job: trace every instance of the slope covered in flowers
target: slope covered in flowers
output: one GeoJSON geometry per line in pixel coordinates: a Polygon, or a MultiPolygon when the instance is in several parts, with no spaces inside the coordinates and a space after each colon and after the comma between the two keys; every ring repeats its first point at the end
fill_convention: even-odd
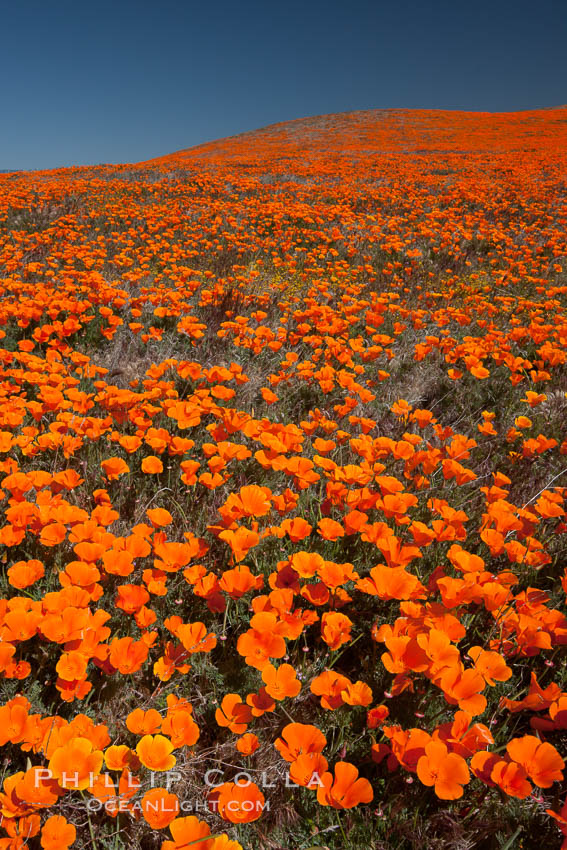
{"type": "Polygon", "coordinates": [[[184,151],[146,163],[0,175],[0,536],[2,567],[0,610],[0,743],[4,749],[0,848],[148,848],[213,850],[378,847],[505,847],[559,846],[567,833],[564,749],[567,736],[565,572],[567,477],[567,108],[512,114],[376,111],[303,119],[184,151]]]}

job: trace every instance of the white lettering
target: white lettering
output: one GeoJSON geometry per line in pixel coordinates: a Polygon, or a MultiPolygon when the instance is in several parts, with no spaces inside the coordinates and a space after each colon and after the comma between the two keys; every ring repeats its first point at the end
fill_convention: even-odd
{"type": "Polygon", "coordinates": [[[204,778],[205,784],[209,787],[219,787],[223,784],[222,780],[220,783],[209,780],[212,774],[220,774],[222,778],[223,774],[221,770],[215,769],[211,769],[206,772],[204,778]]]}

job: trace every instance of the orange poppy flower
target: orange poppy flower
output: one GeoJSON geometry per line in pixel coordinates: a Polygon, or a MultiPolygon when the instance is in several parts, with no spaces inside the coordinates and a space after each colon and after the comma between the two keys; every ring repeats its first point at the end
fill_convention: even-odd
{"type": "Polygon", "coordinates": [[[168,826],[172,821],[176,819],[180,809],[179,801],[176,795],[163,788],[156,787],[147,791],[142,798],[140,803],[142,815],[148,824],[154,829],[162,829],[168,826]]]}
{"type": "Polygon", "coordinates": [[[250,707],[243,703],[238,694],[227,694],[223,699],[220,708],[216,709],[215,718],[219,726],[229,728],[229,730],[237,734],[241,734],[246,731],[248,723],[251,721],[252,715],[250,707]]]}
{"type": "Polygon", "coordinates": [[[171,769],[176,763],[176,758],[172,753],[174,748],[170,740],[162,735],[159,734],[154,736],[150,735],[144,735],[137,745],[136,752],[142,764],[149,769],[157,771],[166,771],[171,769]]]}
{"type": "Polygon", "coordinates": [[[528,403],[531,408],[532,408],[543,402],[547,400],[547,395],[528,390],[525,395],[520,401],[528,403]]]}
{"type": "Polygon", "coordinates": [[[169,828],[174,840],[165,840],[161,846],[161,850],[189,850],[189,846],[193,850],[211,850],[211,841],[207,838],[210,834],[210,828],[206,822],[200,820],[194,816],[190,816],[175,819],[169,824],[169,828]]]}
{"type": "Polygon", "coordinates": [[[345,530],[341,524],[329,518],[324,518],[318,521],[318,532],[325,540],[334,541],[345,535],[345,530]]]}
{"type": "Polygon", "coordinates": [[[312,693],[321,697],[321,706],[328,710],[334,710],[343,704],[342,693],[351,683],[347,677],[332,670],[327,670],[315,677],[311,683],[310,688],[312,693]]]}
{"type": "Polygon", "coordinates": [[[325,612],[322,617],[321,622],[321,636],[331,650],[336,650],[341,646],[351,640],[351,629],[353,624],[348,616],[335,612],[325,612]]]}
{"type": "Polygon", "coordinates": [[[466,758],[494,742],[493,736],[485,725],[480,723],[471,724],[472,716],[465,711],[456,711],[453,722],[440,725],[433,734],[434,739],[441,739],[451,750],[466,758]]]}
{"type": "Polygon", "coordinates": [[[495,686],[497,681],[508,681],[512,676],[512,672],[511,668],[507,666],[503,657],[500,653],[493,651],[487,651],[479,646],[472,646],[468,653],[469,657],[473,660],[475,669],[482,675],[486,683],[491,686],[495,686]]]}
{"type": "Polygon", "coordinates": [[[320,777],[321,781],[317,791],[317,801],[324,806],[331,806],[336,809],[347,809],[372,800],[374,796],[372,788],[368,780],[359,777],[359,772],[355,766],[347,762],[340,761],[335,764],[334,775],[328,771],[320,777]]]}
{"type": "MultiPolygon", "coordinates": [[[[137,761],[137,757],[130,748],[124,745],[114,745],[107,748],[104,753],[105,764],[109,770],[122,770],[137,761]]],[[[128,718],[126,723],[128,726],[128,718]]]]}
{"type": "Polygon", "coordinates": [[[250,705],[252,716],[259,717],[268,712],[272,712],[275,708],[276,704],[273,698],[269,696],[264,686],[262,686],[257,693],[252,693],[247,695],[246,700],[247,705],[250,705]]]}
{"type": "Polygon", "coordinates": [[[323,733],[315,726],[308,724],[296,723],[286,724],[281,733],[281,737],[277,738],[274,745],[280,754],[286,761],[294,762],[303,754],[322,752],[327,742],[323,733]]]}
{"type": "Polygon", "coordinates": [[[320,753],[311,752],[302,754],[290,764],[289,775],[291,781],[303,787],[310,788],[314,790],[320,786],[322,775],[328,770],[328,763],[325,757],[320,753]]]}
{"type": "Polygon", "coordinates": [[[252,822],[260,818],[264,810],[265,802],[265,797],[255,783],[243,779],[236,782],[228,782],[224,783],[209,794],[209,805],[224,819],[236,824],[252,822]]]}
{"type": "Polygon", "coordinates": [[[344,520],[345,534],[350,535],[360,533],[368,521],[368,514],[354,509],[351,510],[345,515],[344,520]]]}
{"type": "Polygon", "coordinates": [[[418,761],[425,753],[425,748],[431,740],[431,736],[424,730],[413,728],[408,730],[404,730],[399,726],[383,726],[383,732],[390,741],[392,756],[392,767],[395,767],[398,763],[408,770],[412,772],[416,771],[418,761]]]}
{"type": "Polygon", "coordinates": [[[274,393],[268,388],[262,387],[260,390],[263,400],[269,405],[273,404],[279,400],[278,396],[274,393]]]}
{"type": "Polygon", "coordinates": [[[103,761],[103,752],[96,749],[92,742],[87,738],[78,736],[73,738],[66,744],[56,749],[50,759],[48,765],[52,776],[57,779],[61,787],[70,789],[83,790],[89,786],[92,776],[100,773],[103,761]]]}
{"type": "Polygon", "coordinates": [[[507,744],[506,749],[508,754],[512,760],[522,766],[535,785],[541,788],[550,788],[554,781],[560,781],[564,778],[562,771],[566,764],[553,745],[547,742],[541,742],[539,738],[530,735],[526,735],[520,738],[514,738],[507,744]]]}
{"type": "MultiPolygon", "coordinates": [[[[492,766],[490,774],[490,781],[496,785],[508,795],[520,799],[524,799],[530,795],[533,789],[531,785],[527,780],[527,772],[523,766],[515,762],[508,762],[505,760],[498,760],[492,766]]],[[[472,768],[474,758],[470,763],[472,768]]]]}
{"type": "Polygon", "coordinates": [[[162,508],[146,509],[146,513],[153,527],[163,527],[173,523],[173,518],[170,512],[162,508]]]}
{"type": "Polygon", "coordinates": [[[272,494],[270,489],[253,484],[242,487],[236,494],[232,494],[227,500],[225,504],[219,511],[221,515],[234,520],[243,516],[254,517],[258,517],[265,516],[271,510],[272,494]]]}
{"type": "Polygon", "coordinates": [[[217,641],[217,637],[213,632],[207,633],[206,626],[201,622],[196,622],[187,624],[180,623],[175,630],[175,633],[181,642],[184,648],[189,654],[193,654],[197,652],[208,652],[215,648],[217,641]]]}
{"type": "Polygon", "coordinates": [[[237,643],[237,652],[244,657],[247,664],[261,670],[271,658],[282,658],[286,652],[285,639],[278,633],[278,625],[276,616],[268,612],[263,612],[255,615],[250,622],[251,629],[239,636],[237,643]]]}
{"type": "Polygon", "coordinates": [[[239,564],[238,566],[230,570],[224,572],[219,582],[220,589],[226,592],[233,599],[239,599],[249,591],[253,589],[257,590],[263,587],[264,581],[263,575],[254,576],[246,564],[239,564]]]}
{"type": "Polygon", "coordinates": [[[260,539],[258,533],[242,526],[239,526],[235,531],[227,529],[219,533],[219,537],[229,545],[232,551],[234,559],[238,562],[242,560],[247,555],[249,551],[259,543],[260,539]]]}
{"type": "Polygon", "coordinates": [[[250,756],[259,748],[259,739],[254,733],[246,733],[239,738],[236,744],[237,749],[242,755],[250,756]]]}
{"type": "Polygon", "coordinates": [[[101,462],[101,466],[106,476],[109,481],[117,480],[122,475],[131,471],[125,461],[119,458],[110,458],[101,462]]]}
{"type": "Polygon", "coordinates": [[[39,539],[42,544],[51,548],[59,545],[65,539],[67,532],[66,526],[61,523],[56,522],[47,524],[41,531],[39,539]]]}
{"type": "Polygon", "coordinates": [[[439,676],[439,684],[443,691],[448,702],[452,704],[457,704],[461,710],[467,711],[474,716],[481,714],[486,707],[486,699],[481,692],[484,688],[485,684],[483,677],[474,669],[461,670],[457,667],[450,667],[442,670],[439,676]]]}
{"type": "Polygon", "coordinates": [[[41,820],[39,815],[35,814],[31,814],[16,818],[4,819],[3,827],[11,838],[7,839],[0,839],[4,842],[7,842],[6,846],[11,850],[19,850],[25,847],[29,839],[37,835],[40,830],[41,820]]]}
{"type": "Polygon", "coordinates": [[[137,708],[130,712],[126,718],[126,727],[133,733],[139,735],[150,735],[157,731],[161,728],[162,720],[161,714],[155,709],[150,709],[145,711],[141,708],[137,708]]]}
{"type": "Polygon", "coordinates": [[[353,706],[368,706],[372,701],[372,691],[368,685],[361,681],[357,681],[356,683],[350,684],[341,692],[341,696],[344,703],[353,706]]]}
{"type": "Polygon", "coordinates": [[[149,648],[142,640],[136,642],[132,637],[114,638],[110,645],[110,649],[109,660],[111,665],[124,675],[135,672],[141,668],[148,656],[149,648]]]}
{"type": "Polygon", "coordinates": [[[367,726],[371,729],[378,728],[386,719],[389,715],[389,710],[387,706],[381,705],[367,711],[367,726]]]}
{"type": "Polygon", "coordinates": [[[41,578],[45,573],[44,565],[38,560],[33,559],[26,561],[19,561],[13,564],[7,571],[9,583],[14,587],[18,589],[24,589],[32,585],[41,578]]]}
{"type": "Polygon", "coordinates": [[[186,746],[190,747],[194,745],[200,736],[199,728],[195,722],[192,715],[192,706],[184,700],[174,703],[171,694],[168,698],[168,711],[162,723],[162,732],[170,738],[174,747],[186,746]]]}
{"type": "MultiPolygon", "coordinates": [[[[39,767],[32,767],[25,772],[15,784],[12,799],[16,798],[21,801],[25,801],[38,807],[43,807],[47,808],[57,803],[59,797],[64,793],[58,782],[55,778],[46,777],[43,768],[39,767]]],[[[7,811],[5,808],[3,814],[7,815],[7,811]]]]}
{"type": "Polygon", "coordinates": [[[74,825],[70,823],[62,815],[51,815],[45,822],[41,832],[40,844],[43,850],[66,850],[75,841],[76,835],[76,829],[74,825]]]}
{"type": "Polygon", "coordinates": [[[268,694],[278,701],[290,697],[297,696],[301,689],[301,683],[297,678],[294,668],[289,664],[282,664],[277,668],[269,662],[264,667],[262,671],[262,677],[268,694]]]}
{"type": "Polygon", "coordinates": [[[158,474],[162,472],[164,468],[161,460],[157,456],[151,455],[146,457],[142,460],[141,467],[142,472],[148,474],[158,474]]]}
{"type": "Polygon", "coordinates": [[[451,800],[460,798],[463,794],[463,785],[468,783],[470,776],[466,762],[459,754],[449,752],[446,745],[440,741],[431,741],[425,747],[425,753],[417,763],[417,774],[420,780],[424,785],[433,786],[436,794],[440,799],[451,800]]]}
{"type": "Polygon", "coordinates": [[[122,435],[118,441],[121,447],[129,454],[135,453],[142,444],[142,440],[137,436],[122,435]]]}
{"type": "Polygon", "coordinates": [[[319,553],[301,551],[293,554],[291,561],[291,566],[300,577],[305,578],[310,578],[315,575],[319,569],[323,567],[325,561],[319,553]]]}
{"type": "MultiPolygon", "coordinates": [[[[292,542],[298,542],[303,540],[311,534],[312,530],[312,526],[301,517],[295,517],[291,520],[290,518],[283,520],[279,527],[279,532],[278,537],[287,534],[292,542]]],[[[272,528],[278,528],[277,526],[272,528]]]]}
{"type": "Polygon", "coordinates": [[[427,597],[427,590],[418,579],[402,567],[391,568],[380,564],[370,570],[370,578],[359,579],[356,583],[357,589],[385,600],[394,599],[408,600],[413,599],[423,599],[427,597]]]}
{"type": "Polygon", "coordinates": [[[121,585],[117,588],[116,607],[130,614],[138,612],[149,600],[150,596],[144,587],[137,585],[126,584],[128,585],[121,585]]]}
{"type": "Polygon", "coordinates": [[[86,672],[89,659],[79,651],[72,650],[63,654],[60,658],[56,666],[56,671],[61,678],[69,682],[82,679],[86,676],[86,672]]]}

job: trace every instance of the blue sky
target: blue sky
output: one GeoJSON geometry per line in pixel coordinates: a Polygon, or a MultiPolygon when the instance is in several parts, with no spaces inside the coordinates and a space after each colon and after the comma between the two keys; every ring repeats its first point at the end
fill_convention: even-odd
{"type": "Polygon", "coordinates": [[[541,108],[567,103],[567,4],[562,0],[501,0],[466,2],[459,0],[325,0],[216,0],[208,3],[185,0],[136,1],[0,0],[3,37],[0,53],[1,95],[0,169],[29,169],[109,162],[135,162],[280,121],[332,112],[393,107],[504,111],[541,108]]]}

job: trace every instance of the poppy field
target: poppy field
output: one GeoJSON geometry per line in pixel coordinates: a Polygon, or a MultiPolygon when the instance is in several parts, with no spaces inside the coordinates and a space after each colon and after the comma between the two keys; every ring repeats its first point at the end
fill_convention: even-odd
{"type": "Polygon", "coordinates": [[[504,114],[396,110],[344,113],[277,125],[142,163],[0,174],[0,643],[0,849],[313,850],[567,847],[567,671],[567,181],[567,108],[504,114]]]}

